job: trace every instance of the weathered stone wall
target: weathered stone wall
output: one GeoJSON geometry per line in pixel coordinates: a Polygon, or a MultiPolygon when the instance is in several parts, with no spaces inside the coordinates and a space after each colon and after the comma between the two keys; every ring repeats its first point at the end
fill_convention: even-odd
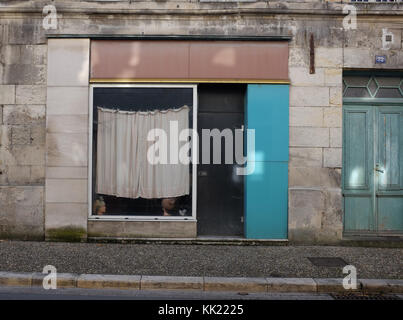
{"type": "Polygon", "coordinates": [[[71,237],[85,238],[87,205],[87,149],[86,134],[88,84],[58,77],[58,73],[78,72],[67,56],[57,56],[57,51],[63,51],[63,47],[48,48],[46,34],[61,35],[123,35],[127,34],[208,35],[291,35],[289,69],[291,83],[290,98],[289,226],[289,240],[299,242],[334,243],[342,238],[341,154],[342,142],[342,68],[370,68],[403,69],[403,54],[401,48],[403,7],[397,4],[390,5],[372,4],[358,5],[358,29],[346,31],[342,29],[342,3],[308,0],[235,3],[231,2],[211,3],[192,1],[85,1],[61,0],[55,2],[59,17],[57,30],[43,30],[42,25],[42,8],[48,1],[10,1],[0,7],[0,237],[36,238],[43,239],[46,225],[46,238],[71,237]],[[309,75],[309,37],[312,32],[315,42],[315,74],[309,75]],[[384,27],[393,33],[393,44],[383,51],[382,35],[384,27]],[[47,49],[56,51],[56,67],[47,70],[47,49]],[[387,55],[387,64],[374,65],[375,54],[387,55]]]}
{"type": "Polygon", "coordinates": [[[34,27],[34,20],[26,19],[0,20],[0,162],[0,237],[13,237],[25,239],[33,238],[38,239],[43,239],[44,229],[44,197],[45,159],[46,67],[47,48],[45,38],[37,35],[43,33],[34,27]],[[24,24],[24,20],[30,22],[24,24]]]}

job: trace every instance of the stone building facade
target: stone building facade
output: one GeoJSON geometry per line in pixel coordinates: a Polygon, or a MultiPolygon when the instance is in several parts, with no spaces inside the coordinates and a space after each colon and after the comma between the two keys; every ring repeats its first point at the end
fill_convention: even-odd
{"type": "Polygon", "coordinates": [[[98,221],[88,218],[88,180],[90,71],[90,49],[92,39],[128,39],[132,36],[169,36],[288,37],[289,115],[288,210],[288,226],[287,239],[292,242],[311,243],[338,243],[348,238],[344,233],[344,203],[342,191],[343,149],[343,71],[403,71],[402,35],[403,25],[403,3],[353,3],[349,1],[303,0],[277,1],[136,1],[82,1],[74,0],[40,1],[0,1],[0,238],[31,239],[86,239],[91,237],[128,238],[196,238],[196,226],[179,221],[98,221]],[[57,29],[45,29],[43,8],[51,3],[57,9],[57,29]],[[357,14],[357,27],[352,29],[343,27],[343,21],[348,13],[342,11],[346,4],[355,6],[357,14]],[[383,56],[385,63],[377,63],[376,56],[383,56]]]}

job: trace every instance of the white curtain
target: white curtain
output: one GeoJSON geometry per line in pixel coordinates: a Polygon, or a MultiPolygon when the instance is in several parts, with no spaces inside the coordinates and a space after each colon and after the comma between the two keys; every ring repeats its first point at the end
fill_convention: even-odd
{"type": "MultiPolygon", "coordinates": [[[[189,108],[185,106],[177,109],[132,112],[108,109],[98,108],[97,160],[97,193],[129,198],[164,198],[175,197],[189,194],[189,165],[180,163],[170,164],[169,146],[170,142],[170,121],[174,122],[178,127],[178,132],[189,127],[189,108]],[[168,163],[151,164],[146,157],[149,149],[155,142],[147,141],[148,132],[153,129],[163,129],[166,133],[167,139],[168,163]]],[[[184,142],[178,144],[178,153],[181,146],[184,142]]]]}

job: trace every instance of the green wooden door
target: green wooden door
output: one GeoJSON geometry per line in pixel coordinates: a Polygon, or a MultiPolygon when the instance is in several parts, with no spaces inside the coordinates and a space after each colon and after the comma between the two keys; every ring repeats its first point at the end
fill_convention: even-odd
{"type": "Polygon", "coordinates": [[[403,234],[403,106],[348,105],[343,107],[343,183],[344,205],[344,233],[393,234],[403,234]]]}
{"type": "Polygon", "coordinates": [[[375,184],[376,188],[375,192],[376,206],[376,223],[378,232],[403,232],[403,107],[378,107],[376,111],[377,132],[375,174],[375,184]]]}

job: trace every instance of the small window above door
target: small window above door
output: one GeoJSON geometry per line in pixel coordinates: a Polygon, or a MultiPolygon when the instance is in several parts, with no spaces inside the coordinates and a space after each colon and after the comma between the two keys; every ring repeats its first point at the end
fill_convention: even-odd
{"type": "Polygon", "coordinates": [[[345,74],[343,77],[343,97],[348,98],[380,98],[403,99],[403,75],[384,75],[378,74],[359,75],[345,74]]]}

